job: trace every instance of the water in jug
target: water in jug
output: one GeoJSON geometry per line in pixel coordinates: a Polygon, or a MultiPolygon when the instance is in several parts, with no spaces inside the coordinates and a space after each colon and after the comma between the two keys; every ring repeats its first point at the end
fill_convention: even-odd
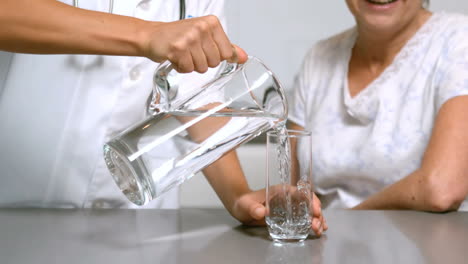
{"type": "Polygon", "coordinates": [[[116,183],[129,200],[138,205],[143,205],[182,183],[241,144],[275,127],[283,126],[287,116],[287,103],[283,89],[276,77],[260,60],[250,56],[246,63],[240,64],[224,62],[219,68],[219,73],[203,84],[195,87],[187,80],[195,78],[202,80],[206,74],[181,74],[174,71],[169,63],[164,63],[159,66],[154,75],[153,93],[148,102],[148,117],[112,138],[104,146],[104,155],[106,164],[116,183]]]}

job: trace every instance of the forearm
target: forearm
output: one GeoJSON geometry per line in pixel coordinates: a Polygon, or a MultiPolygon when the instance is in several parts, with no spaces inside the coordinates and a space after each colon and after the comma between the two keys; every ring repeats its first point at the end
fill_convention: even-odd
{"type": "Polygon", "coordinates": [[[443,195],[440,191],[437,191],[438,187],[433,180],[431,180],[430,172],[426,172],[420,169],[391,185],[385,188],[381,191],[373,195],[352,209],[365,210],[413,210],[437,212],[456,210],[459,204],[455,203],[445,203],[443,195]]]}
{"type": "Polygon", "coordinates": [[[377,209],[406,209],[425,210],[425,198],[423,193],[419,192],[417,187],[422,181],[417,179],[422,177],[421,173],[416,172],[385,188],[381,191],[373,195],[352,209],[370,210],[377,209]]]}
{"type": "Polygon", "coordinates": [[[2,0],[0,6],[0,49],[13,52],[46,54],[51,53],[67,53],[72,54],[76,53],[114,55],[122,55],[143,56],[143,30],[149,22],[134,18],[75,8],[54,0],[2,0]]]}
{"type": "Polygon", "coordinates": [[[235,151],[232,151],[227,154],[203,170],[203,172],[208,181],[215,191],[225,207],[231,214],[237,199],[244,194],[250,192],[250,190],[241,168],[239,160],[235,151]]]}
{"type": "Polygon", "coordinates": [[[468,137],[466,132],[468,128],[468,96],[460,96],[445,103],[439,112],[432,133],[431,139],[424,155],[420,169],[371,197],[356,207],[356,209],[407,209],[440,212],[456,210],[468,195],[468,137]]]}

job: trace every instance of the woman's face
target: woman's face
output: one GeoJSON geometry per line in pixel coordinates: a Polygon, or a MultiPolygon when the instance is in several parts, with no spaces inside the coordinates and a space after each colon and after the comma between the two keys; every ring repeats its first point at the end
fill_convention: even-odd
{"type": "Polygon", "coordinates": [[[348,7],[355,18],[358,25],[358,27],[372,30],[396,32],[412,21],[416,21],[417,16],[423,13],[422,3],[422,0],[346,0],[348,7]]]}

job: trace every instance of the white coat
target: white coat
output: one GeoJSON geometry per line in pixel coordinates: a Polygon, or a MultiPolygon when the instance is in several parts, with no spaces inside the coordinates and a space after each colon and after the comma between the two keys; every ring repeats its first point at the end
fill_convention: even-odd
{"type": "MultiPolygon", "coordinates": [[[[1,176],[0,189],[0,207],[67,207],[130,208],[138,207],[127,200],[114,182],[104,163],[102,152],[103,144],[112,136],[140,120],[144,117],[144,107],[152,86],[152,76],[157,64],[145,58],[132,57],[83,55],[39,55],[0,53],[0,172],[1,176]]],[[[179,0],[114,0],[113,13],[149,20],[170,22],[179,19],[179,0]]],[[[223,23],[223,0],[191,0],[186,3],[186,17],[195,17],[210,14],[218,15],[223,23]]],[[[174,190],[144,207],[174,208],[178,207],[178,190],[174,190]]],[[[108,0],[79,0],[80,8],[108,11],[108,0]]],[[[63,1],[71,5],[73,0],[63,1]]]]}

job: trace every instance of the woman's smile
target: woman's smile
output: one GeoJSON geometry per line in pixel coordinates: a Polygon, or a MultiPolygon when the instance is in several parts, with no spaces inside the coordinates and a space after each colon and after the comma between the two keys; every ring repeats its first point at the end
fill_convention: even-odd
{"type": "Polygon", "coordinates": [[[355,18],[360,30],[364,31],[372,36],[387,34],[384,38],[389,37],[393,35],[407,27],[414,25],[414,28],[418,28],[426,19],[429,12],[423,8],[423,0],[346,0],[347,5],[355,18]]]}
{"type": "Polygon", "coordinates": [[[365,0],[365,1],[367,4],[368,8],[375,10],[385,10],[389,9],[397,4],[397,2],[400,2],[400,0],[365,0]]]}
{"type": "Polygon", "coordinates": [[[399,0],[365,0],[368,2],[372,4],[381,5],[385,5],[393,3],[399,0]]]}

